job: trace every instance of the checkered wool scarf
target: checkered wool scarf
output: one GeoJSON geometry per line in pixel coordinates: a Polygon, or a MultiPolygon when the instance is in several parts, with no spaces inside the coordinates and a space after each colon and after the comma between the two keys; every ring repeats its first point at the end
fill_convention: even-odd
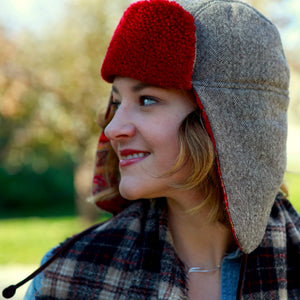
{"type": "MultiPolygon", "coordinates": [[[[174,251],[167,224],[167,211],[165,201],[161,199],[152,204],[148,200],[134,202],[131,206],[117,216],[102,224],[81,238],[69,249],[44,271],[44,279],[42,285],[42,289],[36,299],[117,299],[122,300],[143,299],[147,300],[160,299],[187,299],[187,280],[182,262],[178,258],[174,251]]],[[[248,255],[242,299],[300,299],[300,238],[299,233],[300,221],[299,217],[287,200],[280,195],[276,199],[264,237],[259,247],[253,252],[248,255]]]]}

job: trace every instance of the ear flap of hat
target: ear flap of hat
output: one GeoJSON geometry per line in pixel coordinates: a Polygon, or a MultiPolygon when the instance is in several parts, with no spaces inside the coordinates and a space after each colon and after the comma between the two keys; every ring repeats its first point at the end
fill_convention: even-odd
{"type": "MultiPolygon", "coordinates": [[[[130,201],[126,200],[117,192],[119,182],[115,176],[113,170],[110,174],[109,170],[105,172],[105,168],[107,168],[107,164],[109,153],[111,147],[108,139],[105,135],[103,130],[100,136],[97,148],[95,164],[93,180],[93,187],[91,201],[95,203],[98,207],[106,211],[115,215],[123,210],[130,205],[130,201]],[[104,192],[107,191],[108,197],[104,197],[104,192]],[[101,192],[101,198],[99,196],[101,192]],[[115,194],[113,191],[116,190],[115,194]]],[[[110,120],[114,113],[111,106],[111,98],[105,115],[105,120],[110,120]]]]}
{"type": "Polygon", "coordinates": [[[278,31],[274,25],[251,6],[239,1],[199,0],[176,0],[193,16],[197,25],[196,33],[197,41],[196,54],[192,84],[195,92],[198,97],[198,103],[206,115],[206,128],[214,143],[217,154],[219,173],[224,195],[224,200],[234,236],[241,250],[246,253],[251,253],[262,241],[276,194],[282,181],[286,164],[286,149],[289,71],[278,31]]]}

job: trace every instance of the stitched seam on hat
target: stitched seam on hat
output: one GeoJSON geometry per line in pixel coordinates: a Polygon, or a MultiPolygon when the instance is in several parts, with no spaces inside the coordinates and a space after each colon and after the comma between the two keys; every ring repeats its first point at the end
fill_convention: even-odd
{"type": "Polygon", "coordinates": [[[238,83],[218,82],[197,81],[192,81],[192,85],[198,85],[209,88],[217,88],[221,89],[224,88],[228,89],[245,90],[250,90],[265,91],[283,95],[287,96],[289,93],[287,89],[279,88],[269,85],[265,85],[252,83],[250,84],[244,83],[238,83]]]}

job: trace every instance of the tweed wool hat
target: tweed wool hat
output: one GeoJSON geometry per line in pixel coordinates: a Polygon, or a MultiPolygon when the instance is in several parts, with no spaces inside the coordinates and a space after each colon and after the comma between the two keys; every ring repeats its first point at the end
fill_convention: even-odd
{"type": "MultiPolygon", "coordinates": [[[[101,69],[102,78],[111,84],[116,76],[129,77],[158,86],[193,90],[196,97],[207,131],[214,145],[217,156],[218,169],[226,208],[233,234],[240,249],[245,253],[251,253],[261,242],[275,197],[282,181],[286,165],[286,147],[289,71],[278,31],[272,23],[252,7],[242,2],[231,0],[144,0],[132,4],[125,12],[113,36],[101,69]]],[[[103,133],[100,138],[94,182],[94,195],[115,183],[106,183],[102,175],[108,141],[103,133]]],[[[96,203],[102,208],[115,213],[127,206],[129,202],[119,197],[96,203]]]]}

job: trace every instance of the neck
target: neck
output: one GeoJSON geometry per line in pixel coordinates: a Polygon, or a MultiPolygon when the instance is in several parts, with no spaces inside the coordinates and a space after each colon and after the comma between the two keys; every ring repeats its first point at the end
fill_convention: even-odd
{"type": "Polygon", "coordinates": [[[188,213],[181,207],[177,205],[175,201],[168,199],[169,219],[169,228],[171,232],[176,252],[187,268],[194,267],[199,267],[208,269],[221,264],[223,257],[230,248],[233,243],[233,240],[231,230],[219,222],[209,222],[207,219],[208,213],[208,209],[206,206],[202,207],[200,211],[192,215],[188,213]]]}

